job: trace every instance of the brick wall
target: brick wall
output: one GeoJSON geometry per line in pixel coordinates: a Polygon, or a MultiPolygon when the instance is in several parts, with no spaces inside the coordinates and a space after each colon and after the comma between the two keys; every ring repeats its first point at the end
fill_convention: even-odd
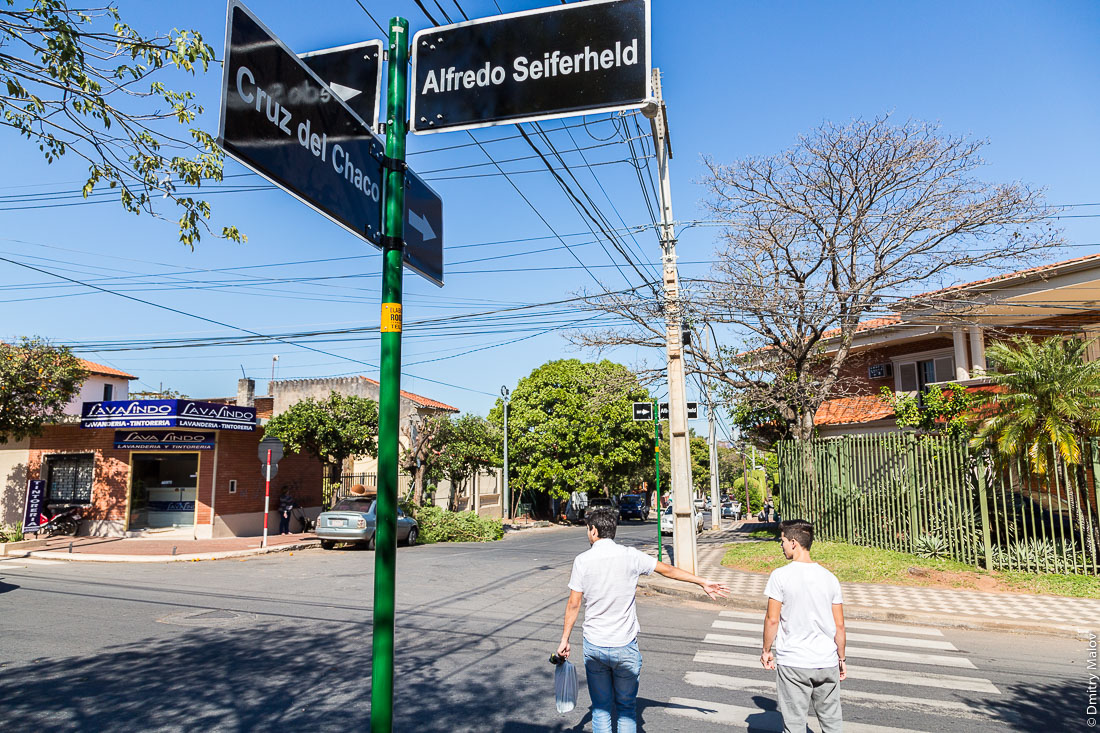
{"type": "Polygon", "coordinates": [[[114,450],[113,445],[114,430],[105,429],[82,429],[76,424],[47,425],[43,435],[30,438],[28,462],[28,478],[33,479],[45,479],[42,469],[44,457],[53,454],[95,454],[91,503],[83,513],[85,520],[104,520],[125,521],[129,487],[129,450],[114,450]]]}
{"type": "MultiPolygon", "coordinates": [[[[217,494],[215,507],[217,515],[263,511],[264,497],[264,481],[258,456],[258,445],[265,431],[261,428],[252,433],[223,431],[219,437],[218,449],[217,494]],[[229,481],[237,480],[237,490],[235,494],[228,493],[229,481]]],[[[271,483],[272,508],[277,507],[277,502],[284,486],[288,486],[300,505],[306,507],[321,506],[322,464],[311,456],[287,453],[278,465],[278,473],[271,483]]],[[[206,517],[200,514],[199,523],[209,523],[209,488],[205,494],[206,517]]]]}

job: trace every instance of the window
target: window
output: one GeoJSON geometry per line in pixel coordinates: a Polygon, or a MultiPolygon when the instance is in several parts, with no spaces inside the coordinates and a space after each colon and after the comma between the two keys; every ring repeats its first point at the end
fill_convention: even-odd
{"type": "Polygon", "coordinates": [[[47,500],[51,502],[76,503],[90,503],[94,470],[94,455],[51,455],[46,457],[47,500]]]}
{"type": "Polygon", "coordinates": [[[952,381],[955,377],[954,357],[950,356],[942,356],[897,364],[897,383],[899,391],[909,393],[923,390],[929,383],[952,381]]]}
{"type": "Polygon", "coordinates": [[[114,390],[114,385],[110,384],[105,384],[103,390],[103,401],[109,401],[113,400],[114,390]]]}

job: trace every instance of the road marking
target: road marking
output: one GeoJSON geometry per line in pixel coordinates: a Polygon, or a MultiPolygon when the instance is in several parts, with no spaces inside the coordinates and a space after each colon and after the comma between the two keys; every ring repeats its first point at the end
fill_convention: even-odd
{"type": "MultiPolygon", "coordinates": [[[[909,626],[874,622],[846,620],[845,624],[847,628],[886,632],[912,634],[943,637],[943,633],[938,629],[915,626],[909,626]]],[[[749,612],[724,610],[720,612],[720,616],[732,618],[745,618],[759,620],[763,620],[763,612],[749,612]]]]}
{"type": "MultiPolygon", "coordinates": [[[[680,717],[747,728],[751,725],[752,730],[773,733],[783,732],[783,723],[780,713],[774,710],[770,711],[685,698],[673,697],[663,709],[668,714],[680,717]]],[[[913,730],[856,723],[845,720],[843,726],[846,733],[903,733],[913,730]]],[[[816,718],[812,716],[808,720],[814,730],[821,730],[816,718]]]]}
{"type": "MultiPolygon", "coordinates": [[[[846,655],[878,660],[954,667],[972,669],[977,669],[973,663],[967,658],[915,653],[892,650],[885,650],[846,646],[846,655]]],[[[760,648],[760,638],[715,634],[707,634],[704,639],[704,643],[709,643],[760,648]]]]}
{"type": "MultiPolygon", "coordinates": [[[[854,691],[849,686],[845,685],[841,694],[843,705],[871,706],[876,708],[947,715],[987,720],[996,717],[996,713],[986,706],[973,706],[963,702],[909,697],[888,694],[854,691]]],[[[728,690],[771,692],[775,692],[775,682],[771,680],[760,680],[735,677],[704,672],[688,671],[683,680],[690,685],[728,690]]]]}
{"type": "MultiPolygon", "coordinates": [[[[987,679],[918,671],[896,670],[884,668],[849,665],[847,675],[849,679],[922,686],[942,689],[978,692],[990,694],[1000,694],[1000,690],[987,679]]],[[[758,656],[750,654],[704,650],[696,652],[693,662],[758,669],[763,669],[758,656]]]]}
{"type": "MultiPolygon", "coordinates": [[[[957,651],[956,647],[948,641],[925,639],[915,639],[858,633],[847,633],[847,640],[919,648],[947,651],[957,651]]],[[[737,621],[726,621],[720,619],[713,621],[712,628],[742,631],[750,631],[762,634],[763,630],[763,624],[737,621]]]]}

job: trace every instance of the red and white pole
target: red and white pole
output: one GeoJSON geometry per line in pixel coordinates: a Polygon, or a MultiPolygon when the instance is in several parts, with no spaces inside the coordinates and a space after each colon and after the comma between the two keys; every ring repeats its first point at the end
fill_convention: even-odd
{"type": "Polygon", "coordinates": [[[268,541],[268,530],[269,514],[270,492],[271,470],[271,450],[270,447],[267,451],[266,477],[265,484],[265,496],[263,526],[263,538],[261,547],[266,548],[268,541]]]}

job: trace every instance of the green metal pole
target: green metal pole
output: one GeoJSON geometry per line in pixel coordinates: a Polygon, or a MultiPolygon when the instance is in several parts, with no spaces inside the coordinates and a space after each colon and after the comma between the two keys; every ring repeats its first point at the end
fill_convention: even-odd
{"type": "Polygon", "coordinates": [[[656,482],[657,502],[658,534],[657,542],[658,546],[658,561],[663,562],[662,534],[661,529],[663,509],[661,502],[659,455],[660,440],[659,433],[659,413],[658,404],[655,400],[653,404],[655,448],[656,482]]]}
{"type": "Polygon", "coordinates": [[[407,70],[409,54],[408,20],[395,16],[390,20],[386,125],[386,156],[396,164],[384,168],[382,295],[378,457],[375,550],[375,577],[373,619],[371,701],[371,733],[391,733],[393,726],[396,540],[401,351],[402,258],[404,219],[404,170],[408,101],[407,70]]]}

